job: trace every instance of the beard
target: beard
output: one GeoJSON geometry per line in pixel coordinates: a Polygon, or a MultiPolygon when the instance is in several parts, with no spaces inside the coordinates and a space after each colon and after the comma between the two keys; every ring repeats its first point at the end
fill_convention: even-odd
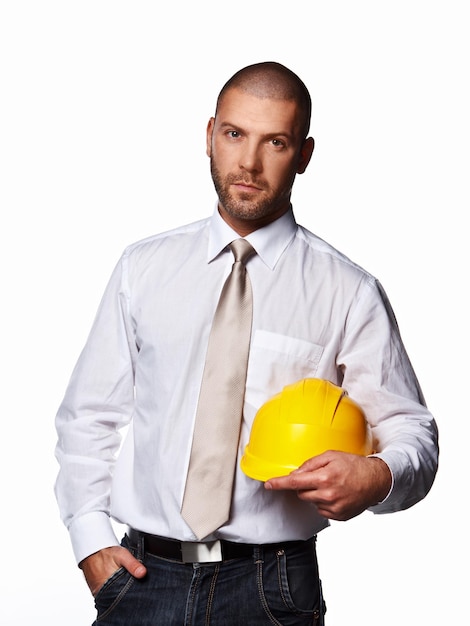
{"type": "Polygon", "coordinates": [[[227,174],[224,179],[211,156],[210,162],[211,174],[215,189],[220,203],[228,214],[234,218],[246,220],[259,220],[277,213],[290,206],[290,196],[293,180],[286,181],[286,185],[275,192],[270,189],[266,182],[243,174],[227,174]],[[243,183],[253,185],[264,192],[262,198],[254,199],[252,193],[246,193],[240,192],[236,198],[231,191],[232,183],[243,183]]]}

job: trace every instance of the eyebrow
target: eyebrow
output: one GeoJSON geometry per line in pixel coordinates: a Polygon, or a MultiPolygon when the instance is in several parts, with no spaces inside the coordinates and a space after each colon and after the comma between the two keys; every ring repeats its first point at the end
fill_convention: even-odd
{"type": "MultiPolygon", "coordinates": [[[[277,137],[284,137],[290,141],[294,141],[294,134],[284,131],[277,132],[272,132],[264,133],[262,136],[263,139],[267,139],[277,137]]],[[[230,129],[236,130],[244,134],[248,132],[241,126],[237,124],[232,123],[228,121],[220,122],[220,129],[221,131],[225,130],[230,129]]]]}

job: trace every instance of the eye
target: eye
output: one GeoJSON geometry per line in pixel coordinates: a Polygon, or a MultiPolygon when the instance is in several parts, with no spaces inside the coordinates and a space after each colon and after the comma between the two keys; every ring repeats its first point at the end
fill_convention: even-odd
{"type": "Polygon", "coordinates": [[[272,145],[277,148],[282,148],[286,146],[285,142],[279,139],[275,138],[271,140],[272,145]]]}
{"type": "Polygon", "coordinates": [[[226,133],[229,138],[231,138],[236,139],[240,137],[240,133],[238,131],[234,130],[230,130],[226,133]]]}

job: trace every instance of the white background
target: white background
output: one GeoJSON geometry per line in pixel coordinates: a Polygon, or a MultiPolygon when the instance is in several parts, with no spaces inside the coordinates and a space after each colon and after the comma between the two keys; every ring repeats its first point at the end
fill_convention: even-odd
{"type": "Polygon", "coordinates": [[[464,0],[318,1],[253,0],[185,2],[4,0],[0,6],[0,150],[2,371],[0,624],[4,625],[84,626],[94,619],[92,600],[76,564],[52,494],[56,474],[54,416],[111,271],[125,245],[153,233],[206,216],[212,211],[214,197],[205,150],[205,129],[221,85],[241,66],[263,60],[277,60],[296,70],[310,88],[314,104],[312,131],[317,147],[308,171],[297,180],[293,198],[297,219],[379,277],[391,299],[408,350],[441,432],[441,467],[431,495],[409,511],[381,517],[366,513],[348,523],[335,523],[319,537],[320,564],[328,607],[328,626],[467,624],[468,510],[467,451],[469,437],[467,256],[469,192],[469,27],[464,0]]]}

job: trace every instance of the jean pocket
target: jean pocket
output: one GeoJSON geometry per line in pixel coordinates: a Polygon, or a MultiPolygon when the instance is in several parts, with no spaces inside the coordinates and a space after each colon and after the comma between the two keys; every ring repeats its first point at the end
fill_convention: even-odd
{"type": "Polygon", "coordinates": [[[302,623],[319,626],[323,625],[323,616],[325,611],[314,546],[307,544],[298,548],[294,548],[287,551],[280,549],[265,559],[262,568],[262,587],[266,606],[276,623],[297,625],[302,623]]]}
{"type": "Polygon", "coordinates": [[[125,568],[121,567],[106,581],[95,596],[95,605],[98,617],[98,621],[106,616],[117,607],[131,587],[135,579],[132,576],[125,568]]]}

